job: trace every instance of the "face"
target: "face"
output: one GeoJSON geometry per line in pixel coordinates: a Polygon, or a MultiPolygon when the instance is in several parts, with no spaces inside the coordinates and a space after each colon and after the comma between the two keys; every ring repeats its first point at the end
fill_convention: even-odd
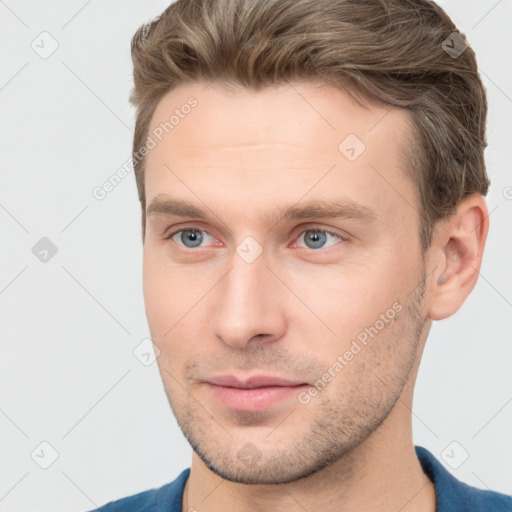
{"type": "Polygon", "coordinates": [[[312,83],[277,86],[257,92],[195,84],[182,85],[168,93],[159,103],[149,131],[157,143],[148,154],[145,180],[147,212],[144,252],[144,291],[147,315],[154,344],[160,349],[159,369],[170,404],[184,435],[206,466],[223,478],[242,483],[284,483],[305,477],[338,460],[363,443],[386,419],[414,372],[415,359],[421,346],[424,265],[420,244],[415,186],[405,173],[404,144],[410,125],[406,112],[373,104],[363,107],[343,91],[312,83]],[[176,113],[171,127],[161,128],[176,113]]]}

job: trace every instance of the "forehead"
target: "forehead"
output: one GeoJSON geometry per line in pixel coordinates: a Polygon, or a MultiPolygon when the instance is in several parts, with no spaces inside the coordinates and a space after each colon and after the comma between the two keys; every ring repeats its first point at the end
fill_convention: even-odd
{"type": "Polygon", "coordinates": [[[295,201],[309,188],[308,199],[323,199],[334,192],[369,206],[379,202],[382,210],[396,208],[399,195],[406,199],[406,210],[414,200],[414,187],[404,172],[410,120],[406,111],[375,103],[360,104],[347,92],[328,86],[315,83],[297,83],[268,87],[259,91],[194,83],[179,86],[165,95],[159,103],[151,121],[149,134],[159,133],[160,139],[147,156],[145,184],[147,205],[155,197],[163,193],[205,199],[220,204],[227,195],[237,207],[250,200],[255,208],[282,200],[295,201]]]}
{"type": "Polygon", "coordinates": [[[288,160],[296,164],[296,158],[313,156],[318,164],[323,159],[331,160],[339,155],[338,145],[348,134],[355,134],[370,150],[385,138],[388,153],[394,151],[399,158],[403,153],[404,134],[408,131],[410,120],[405,111],[374,102],[361,106],[349,93],[333,87],[312,82],[302,82],[270,86],[259,91],[242,88],[229,88],[201,83],[184,84],[167,93],[158,104],[150,124],[150,132],[163,128],[162,136],[166,141],[167,150],[174,150],[175,158],[199,159],[204,163],[217,158],[222,151],[227,165],[235,153],[260,155],[272,151],[284,159],[283,164],[288,160]],[[196,106],[187,108],[190,98],[194,99],[196,106]]]}

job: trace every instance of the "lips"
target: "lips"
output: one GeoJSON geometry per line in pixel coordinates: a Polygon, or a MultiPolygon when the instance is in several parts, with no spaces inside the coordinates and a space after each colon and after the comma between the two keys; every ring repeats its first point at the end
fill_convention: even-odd
{"type": "Polygon", "coordinates": [[[233,410],[248,412],[256,412],[271,409],[279,403],[284,402],[292,403],[291,401],[297,394],[300,390],[308,385],[305,383],[267,375],[254,376],[244,380],[232,375],[226,375],[222,376],[216,376],[208,379],[205,383],[209,392],[218,404],[233,410]]]}
{"type": "Polygon", "coordinates": [[[206,382],[219,386],[243,389],[250,389],[266,387],[284,386],[289,387],[297,386],[305,384],[304,382],[293,381],[277,377],[261,375],[259,376],[254,376],[244,380],[238,378],[232,375],[225,375],[223,376],[218,376],[206,379],[206,382]]]}

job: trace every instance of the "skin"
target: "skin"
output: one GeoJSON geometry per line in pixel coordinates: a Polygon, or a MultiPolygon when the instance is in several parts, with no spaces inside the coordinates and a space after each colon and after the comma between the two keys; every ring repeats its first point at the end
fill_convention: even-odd
{"type": "Polygon", "coordinates": [[[257,92],[200,83],[181,85],[165,95],[154,112],[151,131],[194,95],[199,104],[148,153],[146,165],[146,205],[163,196],[186,200],[207,211],[207,218],[157,214],[147,215],[144,245],[144,295],[152,339],[160,351],[158,366],[170,405],[183,432],[194,450],[183,502],[183,511],[265,510],[282,511],[323,510],[435,511],[435,489],[418,462],[412,441],[411,414],[414,382],[431,322],[455,313],[476,284],[488,227],[486,203],[478,194],[465,199],[451,218],[438,224],[430,249],[422,253],[419,236],[419,210],[414,182],[405,174],[404,150],[411,124],[407,112],[374,103],[360,104],[345,92],[312,81],[272,87],[257,92]],[[312,385],[350,348],[353,340],[396,304],[402,309],[305,405],[295,395],[261,412],[240,412],[217,401],[203,380],[217,374],[234,374],[243,379],[258,374],[268,374],[312,385]],[[363,220],[349,217],[276,221],[272,214],[289,206],[342,199],[372,210],[375,218],[363,220]],[[355,134],[367,147],[354,161],[349,161],[337,147],[350,134],[355,134]],[[258,243],[263,252],[249,264],[236,250],[249,235],[258,243]],[[182,231],[167,239],[169,233],[194,228],[205,232],[195,248],[182,231]],[[249,463],[239,456],[245,449],[256,455],[249,463]],[[316,246],[306,242],[317,234],[316,246]]]}

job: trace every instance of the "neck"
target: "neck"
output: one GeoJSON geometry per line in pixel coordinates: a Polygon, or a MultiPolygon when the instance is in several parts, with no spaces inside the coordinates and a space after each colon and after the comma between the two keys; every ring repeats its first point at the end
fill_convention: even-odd
{"type": "Polygon", "coordinates": [[[392,411],[376,431],[362,443],[338,461],[308,477],[287,484],[249,485],[235,483],[222,479],[207,468],[194,451],[190,475],[186,483],[183,500],[183,511],[196,510],[215,512],[230,510],[244,510],[250,512],[268,511],[269,507],[276,512],[289,512],[309,510],[321,510],[325,512],[353,512],[361,510],[377,510],[384,512],[434,512],[436,507],[434,486],[422,469],[415,452],[412,440],[410,409],[403,394],[392,411]]]}

